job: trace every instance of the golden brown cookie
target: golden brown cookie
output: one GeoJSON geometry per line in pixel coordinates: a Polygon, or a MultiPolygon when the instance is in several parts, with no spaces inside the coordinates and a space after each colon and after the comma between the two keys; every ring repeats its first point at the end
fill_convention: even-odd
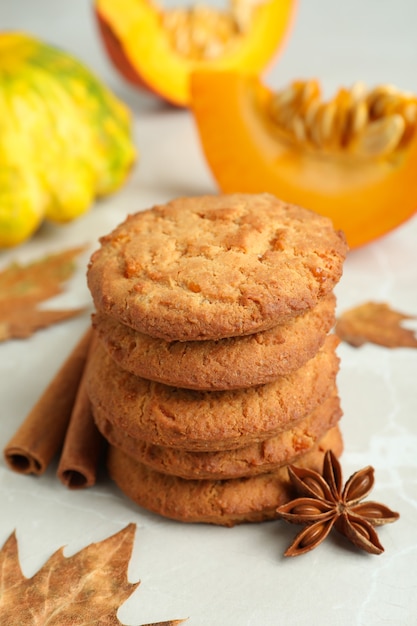
{"type": "Polygon", "coordinates": [[[333,292],[324,298],[310,311],[290,319],[287,324],[276,326],[264,332],[244,336],[208,341],[169,342],[140,333],[105,314],[99,312],[93,316],[93,325],[107,351],[120,366],[138,376],[169,385],[192,389],[211,390],[234,389],[267,383],[300,367],[318,351],[335,321],[335,297],[333,292]]]}
{"type": "Polygon", "coordinates": [[[169,341],[178,340],[182,341],[212,339],[255,333],[286,322],[291,317],[314,307],[320,299],[331,291],[340,278],[347,247],[343,234],[335,231],[329,219],[296,206],[287,204],[268,194],[236,194],[176,199],[166,204],[130,216],[111,233],[101,239],[101,246],[92,256],[88,270],[88,282],[97,310],[104,312],[140,332],[169,341]]]}
{"type": "MultiPolygon", "coordinates": [[[[159,473],[134,459],[118,448],[110,446],[107,461],[109,474],[123,493],[137,504],[153,512],[169,518],[186,522],[199,522],[230,526],[243,522],[259,522],[277,517],[276,508],[286,502],[294,496],[290,485],[286,465],[276,471],[251,477],[226,480],[188,480],[159,473]]],[[[297,465],[310,468],[322,472],[324,452],[331,448],[338,457],[341,453],[343,448],[342,437],[337,426],[328,432],[312,450],[298,458],[297,465]]]]}
{"type": "Polygon", "coordinates": [[[99,342],[90,360],[87,371],[87,387],[94,413],[99,421],[106,419],[132,437],[159,445],[190,450],[212,450],[231,449],[270,437],[285,430],[311,412],[333,393],[339,362],[335,349],[339,340],[333,335],[329,335],[320,351],[302,367],[295,372],[265,385],[230,391],[197,391],[171,387],[135,376],[121,369],[106,352],[99,342]]]}
{"type": "Polygon", "coordinates": [[[335,426],[342,414],[339,398],[336,393],[309,415],[288,430],[274,437],[235,450],[211,452],[191,452],[184,450],[159,446],[135,439],[115,427],[107,420],[96,420],[96,424],[103,435],[112,445],[120,448],[135,459],[157,471],[187,479],[208,479],[217,480],[255,475],[275,470],[282,465],[295,462],[296,458],[310,450],[329,429],[335,426]]]}

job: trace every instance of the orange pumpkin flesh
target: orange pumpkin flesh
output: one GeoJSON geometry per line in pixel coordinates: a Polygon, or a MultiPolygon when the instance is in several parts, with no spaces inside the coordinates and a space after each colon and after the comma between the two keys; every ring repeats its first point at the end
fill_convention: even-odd
{"type": "Polygon", "coordinates": [[[174,105],[187,106],[190,98],[189,87],[189,78],[191,73],[200,68],[234,69],[243,68],[248,71],[257,73],[264,69],[277,53],[287,33],[295,8],[296,0],[265,0],[257,7],[255,16],[248,32],[236,42],[235,46],[216,58],[199,60],[189,58],[175,50],[161,21],[161,11],[147,0],[95,0],[95,10],[100,32],[107,52],[117,70],[130,82],[142,88],[147,88],[174,105]]]}
{"type": "Polygon", "coordinates": [[[309,149],[279,136],[276,127],[265,111],[272,94],[256,75],[231,72],[196,72],[191,79],[192,108],[205,155],[214,177],[223,192],[270,192],[284,200],[308,208],[331,218],[336,228],[344,230],[351,248],[363,245],[387,233],[412,216],[417,211],[417,188],[415,181],[417,170],[417,139],[416,132],[407,145],[387,157],[357,157],[343,152],[331,155],[309,149]]]}

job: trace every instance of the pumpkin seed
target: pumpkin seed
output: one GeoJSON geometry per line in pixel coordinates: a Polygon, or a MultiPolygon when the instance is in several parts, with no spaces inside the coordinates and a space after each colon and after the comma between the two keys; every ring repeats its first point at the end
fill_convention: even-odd
{"type": "Polygon", "coordinates": [[[393,152],[397,147],[400,142],[405,129],[405,122],[403,116],[396,114],[386,116],[375,121],[370,122],[361,134],[357,138],[354,147],[355,152],[365,156],[374,157],[379,157],[387,155],[393,152]]]}
{"type": "Polygon", "coordinates": [[[417,97],[411,93],[401,91],[392,85],[380,85],[370,90],[361,82],[357,82],[349,89],[340,89],[332,100],[323,103],[317,81],[296,81],[272,96],[268,112],[269,116],[278,128],[298,144],[325,151],[348,151],[365,157],[379,157],[386,156],[406,144],[417,129],[417,97]]]}
{"type": "Polygon", "coordinates": [[[253,19],[254,12],[260,3],[256,0],[231,0],[231,6],[226,12],[206,5],[195,5],[190,7],[169,9],[160,12],[161,23],[166,32],[169,41],[176,52],[193,60],[205,60],[217,58],[234,46],[237,40],[246,34],[249,29],[253,19]]]}

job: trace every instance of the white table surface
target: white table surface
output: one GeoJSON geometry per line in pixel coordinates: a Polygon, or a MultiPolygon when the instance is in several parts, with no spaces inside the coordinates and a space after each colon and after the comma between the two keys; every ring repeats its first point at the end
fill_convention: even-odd
{"type": "MultiPolygon", "coordinates": [[[[129,572],[130,580],[143,582],[119,612],[119,619],[128,626],[189,616],[189,626],[263,626],[288,625],[377,626],[407,626],[417,624],[417,350],[405,349],[389,350],[368,344],[357,350],[342,344],[339,384],[344,414],[341,424],[346,447],[342,459],[344,477],[370,463],[376,469],[376,484],[371,497],[400,512],[401,520],[378,531],[386,553],[376,557],[351,549],[337,537],[331,537],[315,551],[293,560],[281,556],[298,528],[279,522],[225,528],[182,524],[160,518],[133,505],[103,475],[90,490],[68,491],[55,478],[56,462],[39,479],[12,473],[0,457],[0,546],[16,528],[23,572],[30,577],[59,546],[66,546],[67,555],[116,532],[132,521],[138,526],[129,572]]],[[[135,117],[135,138],[142,157],[125,188],[117,195],[96,204],[86,216],[63,228],[44,226],[30,242],[0,254],[1,268],[12,260],[26,261],[82,243],[89,246],[64,294],[51,303],[57,306],[91,306],[85,279],[85,264],[98,239],[130,213],[176,196],[214,192],[216,188],[203,157],[190,113],[171,109],[130,89],[110,67],[98,39],[90,4],[82,0],[0,0],[0,29],[24,29],[73,52],[90,65],[133,110],[135,117]]],[[[371,85],[388,82],[417,93],[417,1],[353,0],[344,3],[331,0],[301,0],[290,40],[282,56],[267,77],[273,86],[285,85],[293,78],[319,76],[328,94],[361,78],[371,85]]],[[[368,300],[383,301],[404,312],[417,315],[417,215],[395,232],[349,255],[337,292],[340,311],[368,300]]],[[[11,341],[0,345],[0,446],[2,450],[89,322],[88,314],[40,332],[26,341],[11,341]]]]}

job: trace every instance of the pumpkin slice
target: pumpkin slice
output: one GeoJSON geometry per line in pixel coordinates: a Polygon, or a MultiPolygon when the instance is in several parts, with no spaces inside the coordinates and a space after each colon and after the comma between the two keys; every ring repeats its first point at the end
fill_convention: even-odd
{"type": "Polygon", "coordinates": [[[189,103],[189,79],[191,72],[199,68],[237,69],[242,68],[255,73],[260,72],[274,57],[283,41],[293,15],[296,0],[233,0],[229,11],[222,11],[202,5],[183,8],[164,10],[149,0],[96,0],[95,9],[101,34],[108,54],[115,66],[127,80],[134,84],[147,88],[173,104],[186,107],[189,103]]]}
{"type": "Polygon", "coordinates": [[[262,83],[260,78],[250,73],[198,71],[191,78],[192,108],[207,161],[222,192],[270,192],[283,199],[330,217],[336,227],[344,230],[351,248],[365,244],[395,228],[417,211],[417,187],[415,183],[417,168],[417,97],[384,84],[368,91],[361,83],[349,89],[342,89],[328,102],[322,100],[318,81],[296,81],[280,92],[274,93],[262,83]]]}

